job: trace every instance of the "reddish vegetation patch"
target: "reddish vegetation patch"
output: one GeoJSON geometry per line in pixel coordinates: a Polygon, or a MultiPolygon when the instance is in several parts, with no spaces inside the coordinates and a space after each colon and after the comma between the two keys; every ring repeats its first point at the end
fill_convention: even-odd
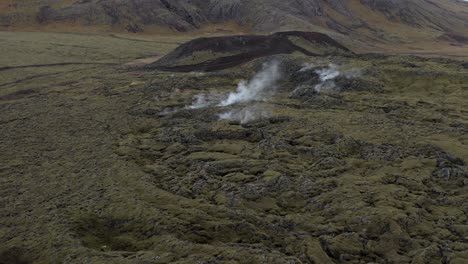
{"type": "Polygon", "coordinates": [[[11,10],[14,6],[12,2],[8,0],[3,0],[1,1],[0,2],[0,12],[4,12],[11,11],[11,10]]]}
{"type": "Polygon", "coordinates": [[[153,56],[151,57],[139,59],[126,63],[125,66],[134,67],[140,67],[153,63],[157,61],[162,57],[160,56],[153,56]]]}
{"type": "Polygon", "coordinates": [[[323,46],[336,48],[345,51],[349,51],[348,49],[325,34],[313,32],[305,32],[293,31],[291,32],[281,32],[266,36],[258,35],[228,36],[208,38],[199,38],[191,41],[180,46],[172,52],[165,56],[155,63],[147,66],[148,68],[166,71],[186,72],[193,71],[213,71],[225,69],[237,66],[257,58],[279,54],[289,54],[298,51],[310,56],[314,56],[318,55],[294,44],[288,37],[299,37],[314,44],[323,46]],[[197,64],[187,65],[176,65],[179,60],[190,56],[196,52],[209,52],[214,54],[219,53],[220,57],[197,64]],[[224,54],[231,54],[229,53],[237,54],[230,56],[221,56],[224,54]]]}

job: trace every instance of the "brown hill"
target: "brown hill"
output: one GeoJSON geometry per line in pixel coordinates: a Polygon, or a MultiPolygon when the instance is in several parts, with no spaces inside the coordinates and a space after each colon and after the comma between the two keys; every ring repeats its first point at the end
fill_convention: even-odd
{"type": "Polygon", "coordinates": [[[444,34],[451,34],[464,36],[468,35],[468,3],[457,0],[438,1],[434,0],[410,0],[406,1],[384,0],[332,0],[328,1],[318,0],[285,1],[281,0],[219,0],[215,1],[195,0],[62,0],[5,0],[0,5],[0,25],[7,27],[17,27],[23,25],[45,26],[51,24],[58,24],[88,26],[104,26],[123,29],[132,32],[141,32],[155,27],[171,29],[177,31],[190,31],[200,29],[207,25],[232,22],[256,32],[268,32],[286,30],[301,30],[326,32],[388,42],[400,42],[415,39],[434,39],[444,34]]]}

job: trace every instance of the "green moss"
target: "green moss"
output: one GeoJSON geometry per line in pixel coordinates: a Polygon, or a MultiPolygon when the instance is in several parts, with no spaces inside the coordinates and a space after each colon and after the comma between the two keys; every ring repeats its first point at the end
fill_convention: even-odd
{"type": "MultiPolygon", "coordinates": [[[[230,110],[215,107],[193,110],[183,109],[195,94],[215,92],[226,94],[235,90],[239,79],[249,79],[264,60],[257,61],[221,72],[198,74],[181,74],[135,71],[109,65],[32,68],[7,70],[1,77],[3,82],[20,81],[2,86],[0,93],[0,157],[5,216],[2,220],[0,259],[11,258],[10,262],[59,263],[125,263],[129,262],[168,263],[224,262],[245,263],[288,263],[379,262],[406,263],[414,260],[423,263],[447,260],[464,263],[466,216],[462,208],[466,200],[466,114],[466,74],[458,62],[399,57],[356,56],[307,58],[282,55],[287,69],[299,69],[304,62],[323,64],[342,62],[347,69],[359,68],[365,80],[373,80],[384,85],[382,92],[371,89],[352,89],[294,99],[288,96],[295,87],[285,73],[276,93],[260,105],[269,109],[272,117],[245,124],[218,120],[217,114],[230,110]]],[[[165,48],[151,43],[118,42],[119,47],[109,48],[115,42],[106,37],[26,33],[4,33],[0,44],[7,55],[0,58],[6,65],[31,59],[31,63],[76,60],[120,63],[121,58],[144,56],[165,48]],[[99,50],[87,58],[78,47],[67,56],[67,48],[52,45],[52,40],[61,43],[73,42],[77,45],[94,46],[99,50]]]]}
{"type": "Polygon", "coordinates": [[[291,40],[291,42],[300,47],[314,54],[320,55],[337,54],[344,53],[343,50],[333,47],[329,47],[316,43],[314,43],[300,37],[294,36],[289,36],[291,37],[287,37],[291,40]]]}
{"type": "Polygon", "coordinates": [[[274,181],[278,179],[282,174],[281,173],[271,169],[268,169],[262,174],[263,178],[267,181],[274,181]]]}
{"type": "Polygon", "coordinates": [[[256,178],[255,177],[254,175],[248,175],[241,173],[231,173],[225,176],[225,177],[228,181],[236,183],[247,182],[252,180],[256,178]]]}
{"type": "Polygon", "coordinates": [[[234,155],[225,153],[217,152],[194,152],[196,153],[191,153],[188,157],[188,158],[199,161],[206,161],[225,160],[234,159],[237,157],[234,155]]]}

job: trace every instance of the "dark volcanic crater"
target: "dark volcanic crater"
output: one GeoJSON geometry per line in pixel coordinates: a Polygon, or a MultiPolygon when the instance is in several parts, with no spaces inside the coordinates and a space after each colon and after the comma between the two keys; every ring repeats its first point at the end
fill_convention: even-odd
{"type": "Polygon", "coordinates": [[[208,38],[199,38],[188,42],[180,46],[158,61],[147,66],[148,69],[153,69],[165,71],[183,72],[198,71],[214,71],[221,70],[237,66],[257,58],[279,54],[290,54],[295,52],[299,52],[309,56],[316,56],[336,54],[351,53],[350,50],[325,34],[314,32],[308,32],[293,31],[289,32],[281,32],[270,35],[260,35],[228,36],[208,38]]]}

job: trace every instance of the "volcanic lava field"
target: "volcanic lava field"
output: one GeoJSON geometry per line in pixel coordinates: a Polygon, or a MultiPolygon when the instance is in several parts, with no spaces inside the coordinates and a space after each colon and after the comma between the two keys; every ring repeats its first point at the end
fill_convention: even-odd
{"type": "Polygon", "coordinates": [[[223,49],[201,48],[192,37],[184,35],[150,38],[119,35],[0,32],[0,173],[1,177],[0,222],[0,263],[324,263],[467,263],[468,161],[468,61],[442,58],[357,53],[339,43],[326,45],[316,38],[307,40],[296,33],[270,41],[268,37],[225,37],[207,40],[223,49]],[[260,56],[255,51],[261,43],[281,43],[260,56]],[[239,55],[233,65],[218,64],[239,55]]]}

